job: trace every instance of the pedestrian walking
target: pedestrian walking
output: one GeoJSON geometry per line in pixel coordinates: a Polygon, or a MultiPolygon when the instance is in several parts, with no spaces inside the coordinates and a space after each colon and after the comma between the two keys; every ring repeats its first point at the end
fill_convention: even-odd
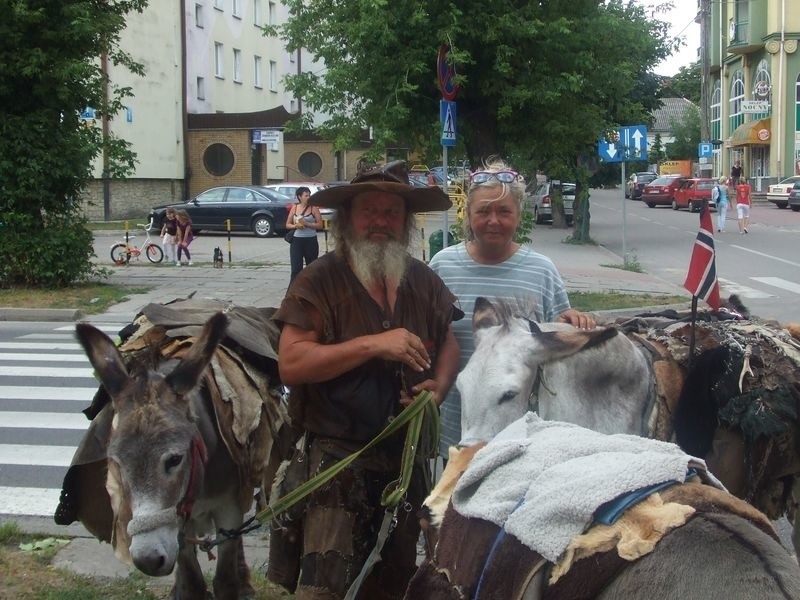
{"type": "Polygon", "coordinates": [[[728,180],[724,175],[719,178],[717,185],[712,188],[712,198],[715,202],[717,213],[717,231],[721,233],[725,231],[725,223],[728,207],[728,180]]]}
{"type": "Polygon", "coordinates": [[[741,179],[742,173],[741,161],[736,161],[731,169],[731,178],[730,182],[732,186],[738,185],[741,179]]]}
{"type": "Polygon", "coordinates": [[[323,228],[323,222],[319,209],[315,206],[309,206],[308,202],[311,195],[310,188],[301,185],[295,192],[298,203],[292,206],[287,217],[286,228],[294,232],[290,246],[290,259],[291,267],[290,284],[302,269],[305,263],[306,267],[319,257],[319,246],[317,238],[317,231],[323,228]]]}
{"type": "Polygon", "coordinates": [[[750,223],[751,187],[746,179],[742,179],[740,184],[735,187],[738,225],[740,234],[747,234],[750,223]]]}

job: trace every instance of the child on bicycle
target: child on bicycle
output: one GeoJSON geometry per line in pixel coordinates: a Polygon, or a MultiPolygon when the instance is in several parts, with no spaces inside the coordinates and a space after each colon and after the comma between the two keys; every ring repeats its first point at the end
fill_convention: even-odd
{"type": "Polygon", "coordinates": [[[176,266],[181,266],[181,261],[182,253],[185,253],[189,266],[192,265],[191,255],[188,248],[194,237],[192,231],[191,220],[188,213],[183,208],[175,211],[177,222],[177,255],[176,266]]]}
{"type": "Polygon", "coordinates": [[[178,226],[174,209],[167,207],[165,215],[165,220],[160,234],[162,238],[162,245],[167,261],[177,263],[177,236],[178,226]]]}

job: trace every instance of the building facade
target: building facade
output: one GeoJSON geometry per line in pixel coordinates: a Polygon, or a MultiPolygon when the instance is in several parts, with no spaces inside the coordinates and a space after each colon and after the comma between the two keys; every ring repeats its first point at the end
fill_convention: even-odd
{"type": "Polygon", "coordinates": [[[104,158],[99,158],[94,168],[95,179],[85,193],[85,214],[91,219],[119,219],[140,217],[155,205],[181,201],[216,185],[257,184],[303,180],[332,181],[351,177],[365,148],[357,148],[349,152],[334,152],[331,144],[312,136],[283,136],[288,121],[298,117],[303,105],[284,88],[284,76],[310,69],[320,70],[305,50],[288,53],[282,40],[264,35],[263,26],[284,24],[289,14],[282,2],[267,0],[181,0],[170,2],[151,2],[143,13],[130,13],[119,45],[145,67],[144,78],[108,63],[103,67],[113,85],[129,87],[135,96],[126,100],[126,109],[112,120],[92,122],[94,126],[107,128],[110,134],[129,141],[138,160],[134,173],[124,180],[105,178],[104,158]]]}
{"type": "Polygon", "coordinates": [[[711,139],[719,141],[714,150],[713,171],[714,175],[729,174],[732,165],[740,161],[744,176],[751,180],[755,191],[766,191],[767,186],[791,175],[800,174],[800,54],[797,50],[800,37],[800,3],[796,0],[700,0],[700,19],[707,10],[708,27],[702,43],[707,44],[706,53],[709,61],[708,100],[711,139]]]}

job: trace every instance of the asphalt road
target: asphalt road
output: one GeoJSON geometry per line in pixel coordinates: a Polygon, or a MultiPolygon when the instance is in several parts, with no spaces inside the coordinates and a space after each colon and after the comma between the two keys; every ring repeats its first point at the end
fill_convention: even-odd
{"type": "MultiPolygon", "coordinates": [[[[746,236],[738,233],[735,210],[729,210],[724,233],[716,233],[716,213],[711,213],[715,231],[716,266],[722,295],[738,294],[754,315],[786,322],[800,320],[800,255],[798,243],[800,239],[800,212],[779,209],[770,204],[752,206],[750,231],[746,236]]],[[[625,213],[625,244],[628,255],[638,261],[645,271],[680,286],[685,278],[693,245],[699,226],[699,214],[686,211],[674,211],[669,207],[650,208],[640,201],[622,200],[622,190],[592,190],[590,232],[593,239],[619,255],[623,256],[623,201],[625,213]]]]}

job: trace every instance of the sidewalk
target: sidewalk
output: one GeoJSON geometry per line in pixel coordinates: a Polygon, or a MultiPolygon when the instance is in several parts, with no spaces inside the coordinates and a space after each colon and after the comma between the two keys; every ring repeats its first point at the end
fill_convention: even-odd
{"type": "MultiPolygon", "coordinates": [[[[83,319],[94,322],[128,323],[142,307],[151,302],[165,302],[194,293],[197,297],[218,299],[244,306],[278,306],[285,294],[289,279],[288,248],[281,238],[258,240],[256,257],[240,249],[241,259],[235,259],[231,267],[227,261],[222,269],[212,268],[210,260],[214,245],[221,246],[222,238],[200,236],[192,247],[195,264],[191,267],[177,267],[165,265],[134,264],[126,267],[114,267],[109,282],[134,287],[153,287],[149,292],[134,295],[128,300],[114,306],[106,313],[85,317],[72,311],[9,310],[0,308],[0,320],[10,320],[14,316],[19,320],[66,320],[83,319]]],[[[551,258],[559,269],[569,290],[586,291],[612,291],[649,294],[686,294],[680,288],[646,273],[636,273],[603,265],[622,264],[621,258],[601,246],[586,246],[561,243],[571,232],[540,225],[533,233],[534,248],[551,258]]],[[[55,557],[53,565],[84,575],[107,577],[124,577],[130,573],[130,568],[116,561],[110,545],[99,543],[79,525],[59,527],[49,518],[12,517],[23,530],[57,536],[76,536],[55,557]]],[[[268,554],[268,545],[260,530],[248,535],[245,539],[247,560],[252,567],[263,570],[268,554]]],[[[201,556],[204,570],[213,570],[214,565],[201,556]]],[[[168,585],[170,580],[166,578],[153,582],[158,585],[168,585]]],[[[247,244],[239,241],[239,248],[247,244]]],[[[105,240],[96,245],[99,249],[105,240]]]]}

